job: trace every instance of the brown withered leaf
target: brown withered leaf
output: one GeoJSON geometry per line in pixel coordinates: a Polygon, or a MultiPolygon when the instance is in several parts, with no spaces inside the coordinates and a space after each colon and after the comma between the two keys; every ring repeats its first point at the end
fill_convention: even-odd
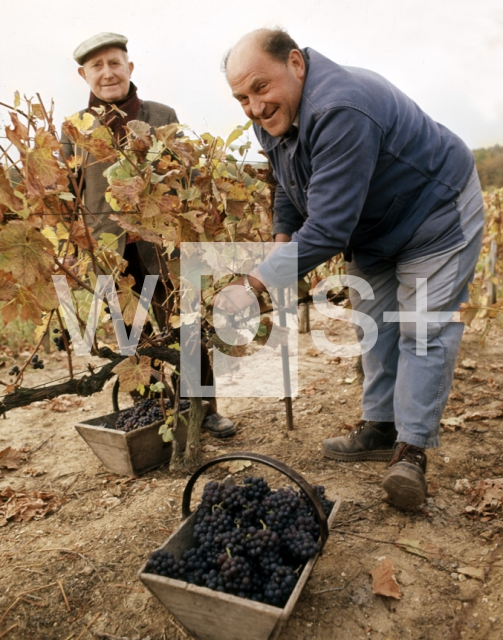
{"type": "Polygon", "coordinates": [[[21,320],[31,320],[35,325],[43,325],[42,314],[42,308],[38,300],[35,296],[29,289],[20,286],[17,290],[15,299],[13,304],[20,306],[20,316],[21,320]]]}
{"type": "Polygon", "coordinates": [[[45,193],[45,189],[51,187],[55,187],[64,174],[64,171],[59,167],[55,152],[60,150],[60,144],[52,134],[45,130],[41,129],[36,132],[35,137],[35,147],[26,151],[22,156],[24,162],[25,172],[25,183],[28,196],[33,197],[43,197],[45,193]]]}
{"type": "Polygon", "coordinates": [[[14,128],[8,127],[5,128],[5,133],[10,142],[22,153],[24,153],[28,147],[29,139],[29,135],[27,127],[19,121],[18,115],[10,111],[10,117],[14,128]]]}
{"type": "Polygon", "coordinates": [[[84,224],[82,221],[74,221],[71,231],[70,240],[74,242],[79,248],[86,250],[96,247],[97,243],[89,230],[89,235],[84,224]]]}
{"type": "Polygon", "coordinates": [[[204,223],[209,214],[205,211],[193,210],[187,211],[189,212],[178,214],[182,217],[189,221],[192,225],[194,229],[197,233],[204,233],[204,223]]]}
{"type": "Polygon", "coordinates": [[[29,287],[30,292],[32,293],[40,307],[45,311],[49,311],[58,308],[59,302],[54,285],[52,281],[43,281],[39,280],[29,287]]]}
{"type": "Polygon", "coordinates": [[[11,281],[5,278],[0,277],[0,301],[10,301],[15,297],[16,293],[16,285],[11,281]]]}
{"type": "Polygon", "coordinates": [[[63,395],[58,397],[51,400],[44,405],[43,408],[52,412],[66,412],[82,406],[83,402],[81,398],[76,398],[75,396],[63,395]]]}
{"type": "Polygon", "coordinates": [[[152,139],[151,128],[149,124],[143,121],[135,120],[131,120],[126,125],[130,132],[132,132],[134,136],[140,139],[144,143],[150,147],[152,144],[152,139]]]}
{"type": "Polygon", "coordinates": [[[118,215],[111,214],[108,219],[115,221],[122,228],[129,232],[134,237],[138,237],[144,240],[151,242],[160,246],[162,246],[162,239],[154,232],[139,225],[132,224],[120,216],[118,215]]]}
{"type": "Polygon", "coordinates": [[[173,140],[176,133],[178,129],[178,124],[172,123],[173,124],[164,125],[160,127],[154,128],[154,132],[157,139],[161,141],[165,146],[169,146],[169,143],[173,140]]]}
{"type": "Polygon", "coordinates": [[[118,155],[117,151],[111,146],[111,142],[107,141],[98,131],[99,127],[90,134],[82,133],[68,120],[63,123],[62,128],[64,132],[72,142],[73,142],[81,149],[88,152],[99,162],[112,162],[117,159],[118,155]]]}
{"type": "Polygon", "coordinates": [[[140,196],[145,186],[144,179],[140,176],[135,176],[122,180],[114,179],[110,187],[110,191],[113,197],[117,200],[118,204],[122,206],[126,205],[132,208],[136,208],[139,204],[140,200],[140,196]]]}
{"type": "Polygon", "coordinates": [[[14,195],[14,189],[13,189],[7,172],[3,165],[0,165],[0,211],[4,208],[4,212],[8,211],[19,212],[23,207],[21,200],[14,195]]]}
{"type": "Polygon", "coordinates": [[[133,290],[135,283],[135,279],[131,274],[126,277],[119,278],[118,285],[119,289],[118,293],[118,297],[124,322],[127,325],[132,325],[134,321],[136,311],[139,301],[133,290]]]}
{"type": "Polygon", "coordinates": [[[151,192],[142,194],[139,200],[139,207],[143,218],[147,218],[170,212],[176,211],[180,204],[180,199],[176,196],[168,194],[169,188],[163,184],[158,184],[153,187],[151,192]]]}
{"type": "Polygon", "coordinates": [[[370,572],[373,578],[372,590],[374,594],[397,599],[401,599],[402,595],[394,574],[394,568],[390,559],[386,558],[381,564],[370,572]]]}
{"type": "Polygon", "coordinates": [[[478,567],[466,566],[464,567],[459,567],[456,569],[457,573],[467,576],[471,578],[477,579],[484,582],[486,576],[484,567],[478,567]]]}
{"type": "Polygon", "coordinates": [[[441,555],[442,551],[438,546],[431,543],[420,540],[403,538],[399,538],[395,543],[398,547],[410,553],[426,558],[430,560],[441,555]]]}
{"type": "Polygon", "coordinates": [[[152,371],[150,358],[146,356],[140,356],[139,362],[135,356],[129,357],[114,368],[114,372],[119,376],[121,389],[125,391],[135,391],[139,384],[146,386],[149,386],[151,373],[152,371]]]}
{"type": "Polygon", "coordinates": [[[41,279],[48,280],[52,273],[54,262],[53,258],[54,252],[52,243],[25,221],[13,221],[0,231],[0,252],[7,259],[7,263],[2,267],[5,272],[10,272],[19,283],[28,286],[41,279]]]}
{"type": "Polygon", "coordinates": [[[18,469],[22,462],[26,460],[28,456],[27,457],[28,448],[22,448],[18,450],[14,449],[10,447],[10,446],[0,451],[0,468],[3,468],[11,470],[14,469],[18,469]]]}
{"type": "Polygon", "coordinates": [[[63,497],[50,492],[28,491],[24,490],[17,492],[8,486],[0,490],[0,526],[6,526],[8,522],[29,521],[35,519],[39,519],[50,513],[56,511],[58,507],[67,500],[63,497]]]}
{"type": "Polygon", "coordinates": [[[465,513],[474,516],[480,516],[489,518],[498,516],[496,512],[503,508],[503,478],[495,479],[483,479],[478,482],[472,492],[467,495],[467,500],[469,504],[465,509],[465,513]]]}

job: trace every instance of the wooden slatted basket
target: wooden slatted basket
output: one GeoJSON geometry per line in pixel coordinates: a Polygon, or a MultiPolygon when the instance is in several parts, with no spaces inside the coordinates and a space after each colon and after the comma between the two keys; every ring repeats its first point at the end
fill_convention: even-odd
{"type": "MultiPolygon", "coordinates": [[[[119,475],[140,475],[170,461],[172,450],[171,443],[164,442],[158,432],[162,420],[126,433],[112,428],[122,411],[117,411],[110,414],[85,421],[74,425],[77,431],[109,471],[119,475]]],[[[185,448],[187,436],[187,427],[189,416],[189,409],[179,413],[182,418],[178,422],[176,435],[181,451],[185,448]]],[[[207,411],[209,404],[206,400],[203,404],[203,409],[207,411]]]]}
{"type": "MultiPolygon", "coordinates": [[[[170,578],[146,572],[146,562],[138,573],[139,578],[145,585],[181,624],[198,640],[274,640],[278,638],[298,599],[320,554],[318,554],[307,562],[289,599],[283,609],[170,578]]],[[[283,473],[294,482],[307,494],[314,506],[321,532],[319,544],[322,550],[328,536],[329,528],[334,520],[342,502],[341,498],[337,499],[327,520],[320,501],[313,489],[301,475],[286,465],[270,457],[250,452],[245,452],[219,456],[202,465],[189,480],[183,494],[182,511],[182,523],[159,549],[167,551],[180,558],[184,550],[197,546],[193,534],[197,513],[190,513],[190,503],[193,486],[200,475],[210,467],[223,461],[240,460],[249,460],[262,463],[283,473]]]]}

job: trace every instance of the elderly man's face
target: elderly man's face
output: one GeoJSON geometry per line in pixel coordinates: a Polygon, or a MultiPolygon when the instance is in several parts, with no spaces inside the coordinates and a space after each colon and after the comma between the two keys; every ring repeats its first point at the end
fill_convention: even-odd
{"type": "Polygon", "coordinates": [[[125,99],[129,91],[130,78],[134,67],[133,63],[128,61],[126,52],[117,47],[105,47],[89,55],[83,66],[79,68],[79,74],[86,80],[95,96],[106,102],[115,102],[125,99]]]}
{"type": "Polygon", "coordinates": [[[285,134],[290,128],[296,116],[301,100],[305,76],[305,65],[301,52],[292,50],[286,64],[275,59],[263,51],[257,43],[246,41],[238,44],[229,57],[227,64],[227,78],[235,98],[239,101],[247,116],[273,136],[277,137],[285,134]]]}

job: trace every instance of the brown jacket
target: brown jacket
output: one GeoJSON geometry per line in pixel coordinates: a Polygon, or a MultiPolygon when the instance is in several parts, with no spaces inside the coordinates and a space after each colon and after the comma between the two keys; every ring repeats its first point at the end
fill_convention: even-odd
{"type": "MultiPolygon", "coordinates": [[[[84,189],[83,193],[85,206],[92,215],[89,220],[89,224],[93,229],[93,236],[98,239],[102,233],[111,233],[119,236],[123,230],[107,216],[114,212],[104,198],[108,183],[103,173],[112,163],[95,163],[93,156],[89,156],[84,177],[84,189]]],[[[142,101],[137,119],[148,123],[153,127],[157,127],[178,122],[175,111],[171,107],[152,101],[142,101]]],[[[74,155],[74,146],[63,132],[60,138],[63,146],[63,152],[66,157],[74,155]]],[[[123,255],[126,243],[125,234],[119,240],[119,253],[123,255]]],[[[81,116],[87,110],[81,110],[81,116]]],[[[141,243],[137,244],[148,244],[152,248],[150,243],[141,243]]]]}

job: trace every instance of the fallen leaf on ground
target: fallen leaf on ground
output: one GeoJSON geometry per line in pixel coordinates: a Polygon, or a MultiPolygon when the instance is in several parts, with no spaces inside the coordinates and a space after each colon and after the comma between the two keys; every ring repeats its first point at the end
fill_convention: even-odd
{"type": "Polygon", "coordinates": [[[252,465],[251,461],[247,460],[234,460],[236,461],[226,462],[221,464],[222,467],[226,469],[233,474],[237,473],[252,465]]]}
{"type": "Polygon", "coordinates": [[[483,582],[485,579],[485,571],[483,567],[472,567],[469,566],[465,567],[457,567],[457,573],[479,580],[483,582]]]}
{"type": "Polygon", "coordinates": [[[437,557],[441,554],[441,550],[438,546],[425,541],[404,538],[400,538],[395,543],[398,547],[410,553],[421,556],[428,559],[432,557],[437,557]]]}
{"type": "Polygon", "coordinates": [[[454,431],[458,428],[461,428],[463,425],[463,419],[460,417],[451,417],[449,418],[445,418],[440,421],[442,425],[446,431],[454,431]]]}
{"type": "Polygon", "coordinates": [[[372,590],[374,594],[388,597],[392,597],[396,599],[401,599],[402,595],[394,574],[395,571],[392,563],[390,559],[386,558],[383,563],[370,572],[373,578],[372,590]]]}
{"type": "Polygon", "coordinates": [[[29,491],[15,491],[9,485],[0,491],[0,526],[5,526],[10,521],[16,522],[21,521],[29,521],[33,519],[40,519],[46,515],[55,511],[66,499],[49,492],[29,491]]]}
{"type": "Polygon", "coordinates": [[[73,409],[77,407],[81,407],[83,403],[82,399],[75,397],[62,395],[47,402],[44,406],[45,409],[49,409],[50,411],[61,412],[65,412],[73,409]]]}
{"type": "Polygon", "coordinates": [[[27,452],[30,451],[26,448],[22,448],[18,450],[14,449],[8,446],[7,448],[0,451],[0,468],[5,468],[11,470],[19,468],[20,464],[27,459],[27,452]]]}
{"type": "Polygon", "coordinates": [[[466,478],[462,478],[464,479],[459,479],[455,481],[454,491],[457,493],[466,493],[472,490],[472,487],[469,480],[466,478]]]}
{"type": "Polygon", "coordinates": [[[466,358],[468,359],[461,360],[461,367],[465,369],[472,369],[472,370],[477,368],[477,363],[475,360],[466,358]]]}
{"type": "Polygon", "coordinates": [[[38,477],[43,475],[46,474],[46,470],[38,470],[34,468],[26,468],[22,470],[22,474],[26,476],[34,477],[38,477]]]}
{"type": "Polygon", "coordinates": [[[496,511],[502,509],[503,505],[503,478],[485,479],[479,481],[471,493],[467,495],[467,500],[469,504],[465,509],[465,513],[474,516],[478,516],[485,520],[493,518],[497,516],[496,511]]]}

